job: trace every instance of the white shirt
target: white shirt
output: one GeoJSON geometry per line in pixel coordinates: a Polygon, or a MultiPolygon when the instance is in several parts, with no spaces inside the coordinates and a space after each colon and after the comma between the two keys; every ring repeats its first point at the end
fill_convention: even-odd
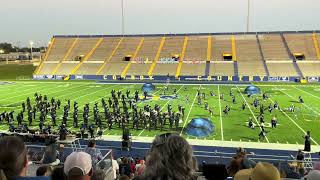
{"type": "Polygon", "coordinates": [[[114,175],[114,179],[116,179],[117,175],[116,173],[118,169],[119,171],[119,166],[117,161],[113,159],[112,160],[112,166],[114,175]]]}

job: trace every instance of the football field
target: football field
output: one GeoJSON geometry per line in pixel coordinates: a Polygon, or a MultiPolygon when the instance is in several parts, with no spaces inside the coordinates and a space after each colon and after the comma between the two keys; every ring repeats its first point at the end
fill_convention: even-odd
{"type": "MultiPolygon", "coordinates": [[[[151,93],[155,98],[137,103],[138,107],[142,108],[147,103],[154,107],[155,103],[160,106],[162,111],[167,111],[168,104],[171,104],[174,111],[178,111],[178,105],[185,106],[185,116],[180,122],[178,133],[190,139],[195,139],[196,137],[190,136],[185,133],[185,129],[188,123],[194,118],[207,118],[211,120],[214,126],[214,132],[209,136],[201,139],[212,140],[252,142],[258,142],[259,126],[251,130],[248,126],[249,117],[252,117],[254,124],[258,125],[260,120],[256,117],[260,114],[260,108],[254,108],[252,102],[257,97],[266,109],[270,103],[278,102],[280,109],[271,112],[265,111],[265,128],[267,133],[264,142],[268,143],[295,144],[303,144],[305,132],[311,130],[312,144],[320,144],[320,86],[313,84],[306,85],[294,84],[257,84],[261,91],[267,93],[269,97],[267,100],[262,100],[262,94],[249,97],[244,93],[244,89],[249,85],[238,84],[194,85],[169,84],[167,95],[173,95],[174,90],[177,90],[178,97],[174,99],[157,98],[163,93],[164,84],[155,84],[157,89],[151,93]],[[206,93],[206,99],[199,105],[197,99],[198,88],[201,93],[206,93]],[[271,118],[276,116],[278,120],[277,128],[271,128],[271,118]],[[213,111],[212,117],[203,105],[208,102],[209,106],[213,111]],[[228,115],[223,114],[224,106],[229,105],[231,109],[228,115]],[[232,103],[232,98],[229,94],[231,90],[236,99],[236,103],[232,103]],[[295,111],[291,113],[288,109],[291,105],[295,106],[295,111]],[[305,103],[299,103],[297,98],[301,95],[305,103]],[[242,109],[242,103],[248,104],[244,111],[242,109]],[[220,94],[224,94],[224,100],[219,98],[220,94]],[[214,92],[215,96],[210,96],[210,91],[214,92]],[[189,101],[186,101],[186,96],[188,96],[189,101]]],[[[67,99],[71,99],[71,109],[69,113],[68,128],[74,132],[79,131],[79,129],[71,128],[72,122],[73,102],[77,100],[79,108],[79,124],[81,124],[83,107],[86,103],[90,103],[90,122],[93,122],[93,106],[95,102],[99,103],[99,109],[103,123],[106,127],[106,122],[101,104],[101,98],[107,100],[111,95],[111,90],[122,91],[130,90],[130,97],[137,89],[142,96],[142,84],[106,84],[93,82],[79,81],[72,82],[48,81],[13,81],[9,83],[0,82],[0,113],[7,111],[15,111],[14,119],[22,108],[21,103],[30,97],[33,105],[35,92],[43,95],[47,95],[50,102],[51,97],[61,100],[62,106],[67,103],[67,99]]],[[[169,131],[168,125],[166,125],[164,131],[156,130],[149,130],[141,128],[137,130],[130,129],[132,136],[151,137],[169,131]]],[[[122,131],[116,124],[112,130],[104,129],[104,135],[121,135],[122,131]]],[[[0,130],[4,131],[8,130],[8,126],[3,120],[0,124],[0,130]]],[[[63,108],[57,111],[58,115],[58,123],[62,120],[63,108]]],[[[33,126],[28,128],[34,129],[38,128],[38,122],[33,121],[33,126]]],[[[45,123],[52,123],[49,113],[45,123]]],[[[27,115],[25,112],[24,121],[27,124],[27,115]]],[[[128,126],[132,128],[132,124],[128,126]]]]}

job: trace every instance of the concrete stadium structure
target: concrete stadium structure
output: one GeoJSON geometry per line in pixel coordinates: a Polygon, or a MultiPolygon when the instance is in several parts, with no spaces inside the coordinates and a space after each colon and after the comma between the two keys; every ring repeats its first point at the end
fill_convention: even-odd
{"type": "Polygon", "coordinates": [[[286,32],[268,32],[234,33],[182,34],[129,35],[64,36],[58,35],[52,37],[47,53],[36,70],[33,75],[62,75],[66,76],[75,75],[118,75],[122,77],[131,76],[173,76],[176,78],[183,76],[269,76],[317,77],[320,76],[320,68],[319,31],[308,31],[292,32],[288,31],[286,32]]]}

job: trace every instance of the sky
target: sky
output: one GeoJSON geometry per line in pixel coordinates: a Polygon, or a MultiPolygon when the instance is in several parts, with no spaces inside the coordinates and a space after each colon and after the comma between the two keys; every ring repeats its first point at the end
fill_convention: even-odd
{"type": "MultiPolygon", "coordinates": [[[[30,41],[34,41],[34,46],[45,46],[53,35],[86,35],[109,34],[121,34],[121,0],[0,0],[0,42],[9,42],[19,46],[24,46],[28,45],[30,41]]],[[[246,32],[247,6],[248,0],[124,0],[124,24],[125,34],[199,33],[230,32],[246,32]]],[[[250,0],[250,31],[273,31],[320,30],[320,0],[250,0]]]]}

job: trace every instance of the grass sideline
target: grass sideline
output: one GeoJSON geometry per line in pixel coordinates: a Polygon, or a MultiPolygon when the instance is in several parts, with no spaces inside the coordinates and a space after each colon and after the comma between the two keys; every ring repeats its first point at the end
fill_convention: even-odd
{"type": "Polygon", "coordinates": [[[15,80],[21,78],[28,79],[32,79],[32,75],[36,67],[31,64],[0,64],[0,79],[3,80],[15,80]]]}
{"type": "MultiPolygon", "coordinates": [[[[137,104],[140,107],[147,103],[153,106],[157,103],[165,112],[167,104],[171,104],[176,112],[179,104],[185,107],[186,116],[184,120],[180,122],[180,128],[178,133],[194,118],[198,117],[209,118],[213,123],[215,127],[214,133],[207,137],[200,139],[211,140],[240,141],[245,142],[258,142],[259,128],[251,129],[247,128],[247,122],[249,117],[258,116],[259,112],[259,108],[255,109],[251,104],[253,99],[241,94],[247,85],[169,85],[169,90],[172,95],[174,89],[179,90],[179,98],[172,100],[155,100],[137,104]],[[207,95],[209,105],[213,110],[214,114],[212,118],[204,108],[204,102],[200,105],[193,101],[195,97],[198,88],[207,95]],[[220,114],[220,111],[227,105],[232,106],[229,115],[220,114]],[[225,100],[219,100],[218,96],[210,97],[208,93],[212,90],[216,95],[224,93],[225,100]],[[231,90],[235,96],[237,103],[233,104],[229,93],[231,90]],[[240,109],[243,102],[247,102],[251,109],[247,107],[244,111],[240,109]],[[184,100],[187,95],[189,96],[189,104],[184,100]]],[[[266,126],[267,133],[267,137],[270,143],[293,144],[303,144],[303,136],[306,130],[311,130],[314,145],[320,143],[320,133],[319,129],[320,117],[320,95],[317,94],[320,90],[320,85],[309,85],[297,86],[297,84],[258,84],[262,92],[269,93],[269,100],[261,100],[265,107],[276,101],[278,102],[283,111],[276,110],[271,114],[266,111],[265,116],[266,123],[270,123],[272,117],[277,115],[279,126],[275,129],[266,126]],[[292,113],[285,110],[291,105],[296,105],[296,112],[292,113]],[[297,98],[301,95],[306,103],[303,104],[298,103],[297,98]]],[[[128,88],[132,93],[136,90],[141,90],[141,84],[128,84],[124,85],[116,84],[98,84],[94,82],[54,82],[50,81],[46,82],[30,81],[14,81],[14,84],[0,84],[0,112],[13,110],[18,113],[21,109],[21,104],[28,96],[33,99],[35,91],[42,95],[46,94],[50,100],[53,97],[58,98],[62,101],[62,105],[66,104],[66,99],[71,99],[71,109],[69,113],[69,119],[68,123],[70,128],[72,123],[73,101],[76,100],[79,104],[79,120],[81,124],[83,105],[90,102],[90,120],[93,121],[92,109],[95,102],[99,102],[99,109],[102,117],[104,117],[101,105],[101,98],[109,99],[111,89],[126,91],[128,88]]],[[[137,130],[131,130],[132,136],[151,137],[164,132],[157,130],[150,131],[142,129],[137,130]]],[[[123,132],[114,124],[115,129],[110,131],[105,128],[104,135],[119,135],[123,132]]],[[[160,96],[162,84],[156,84],[157,89],[154,93],[155,96],[160,96]]],[[[8,130],[7,124],[0,123],[0,130],[8,130]]],[[[199,139],[188,135],[182,130],[182,135],[190,139],[199,139]]],[[[58,112],[58,116],[59,122],[62,118],[62,108],[58,112]]],[[[50,117],[48,117],[46,122],[50,122],[50,117]]],[[[72,132],[79,130],[71,128],[72,132]]],[[[38,127],[34,121],[34,128],[38,127]]],[[[25,115],[25,122],[27,122],[26,113],[25,115]]],[[[256,97],[261,99],[261,95],[256,97]]],[[[170,131],[167,127],[165,131],[170,131]]]]}

